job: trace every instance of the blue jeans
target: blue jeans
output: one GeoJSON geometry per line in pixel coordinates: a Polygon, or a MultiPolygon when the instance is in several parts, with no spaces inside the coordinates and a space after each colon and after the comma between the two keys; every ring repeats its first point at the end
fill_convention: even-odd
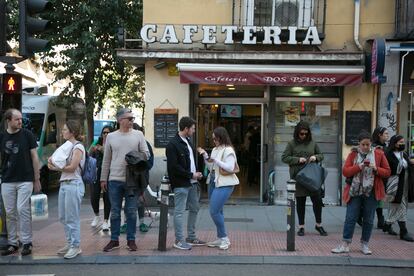
{"type": "Polygon", "coordinates": [[[184,241],[183,226],[184,228],[184,213],[187,206],[189,211],[187,223],[187,235],[189,239],[196,239],[195,226],[198,212],[200,208],[199,202],[200,194],[199,183],[193,183],[191,187],[182,187],[174,189],[174,201],[175,205],[174,210],[174,224],[176,241],[184,241]]]}
{"type": "Polygon", "coordinates": [[[356,223],[359,217],[360,212],[362,206],[363,212],[363,222],[362,229],[361,242],[368,243],[372,232],[375,213],[376,208],[378,203],[372,191],[369,197],[363,195],[359,196],[351,197],[350,202],[347,204],[346,217],[343,230],[343,241],[351,243],[356,223]]]}
{"type": "Polygon", "coordinates": [[[211,217],[216,225],[217,233],[217,238],[222,238],[227,237],[224,221],[223,207],[231,195],[234,189],[234,186],[215,187],[214,181],[210,181],[209,188],[209,194],[210,202],[209,209],[211,217]]]}
{"type": "Polygon", "coordinates": [[[109,181],[109,185],[108,190],[111,206],[110,218],[111,220],[111,240],[117,241],[119,240],[121,219],[121,215],[122,203],[124,197],[125,199],[124,212],[126,217],[127,229],[127,240],[135,240],[136,231],[137,211],[137,201],[138,195],[130,196],[127,195],[126,183],[119,181],[109,181]]]}
{"type": "Polygon", "coordinates": [[[80,180],[71,180],[67,181],[61,181],[60,186],[58,200],[58,206],[59,220],[64,226],[65,236],[68,244],[73,247],[79,247],[81,238],[80,231],[80,210],[82,198],[85,192],[84,183],[80,180]]]}

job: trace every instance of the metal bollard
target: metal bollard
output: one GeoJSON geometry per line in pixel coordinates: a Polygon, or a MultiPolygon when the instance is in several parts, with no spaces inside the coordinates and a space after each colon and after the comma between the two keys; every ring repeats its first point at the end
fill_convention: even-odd
{"type": "Polygon", "coordinates": [[[291,179],[287,181],[287,251],[295,251],[295,193],[296,181],[292,179],[291,179]]]}
{"type": "Polygon", "coordinates": [[[160,188],[161,192],[160,209],[160,216],[159,235],[158,250],[161,251],[166,251],[167,232],[168,218],[169,195],[170,191],[170,183],[169,179],[167,175],[164,175],[161,181],[161,185],[160,188]]]}

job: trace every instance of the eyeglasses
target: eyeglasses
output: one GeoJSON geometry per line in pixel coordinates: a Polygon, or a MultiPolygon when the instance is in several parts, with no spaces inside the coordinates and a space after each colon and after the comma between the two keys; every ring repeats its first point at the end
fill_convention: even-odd
{"type": "Polygon", "coordinates": [[[103,134],[105,135],[111,133],[108,131],[104,131],[103,134]]]}
{"type": "Polygon", "coordinates": [[[299,136],[307,136],[308,134],[308,132],[299,132],[299,136]]]}
{"type": "Polygon", "coordinates": [[[135,117],[126,117],[122,119],[128,119],[130,121],[134,121],[135,119],[135,117]]]}

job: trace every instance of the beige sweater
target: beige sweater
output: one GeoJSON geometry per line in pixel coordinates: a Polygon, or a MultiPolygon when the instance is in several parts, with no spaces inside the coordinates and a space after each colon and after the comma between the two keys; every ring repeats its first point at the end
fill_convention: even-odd
{"type": "Polygon", "coordinates": [[[143,133],[139,131],[131,129],[129,132],[124,132],[116,131],[109,134],[106,141],[102,166],[101,180],[105,180],[108,179],[108,174],[110,182],[112,180],[126,182],[126,166],[125,155],[131,151],[135,150],[146,153],[147,159],[149,158],[149,152],[143,133]]]}

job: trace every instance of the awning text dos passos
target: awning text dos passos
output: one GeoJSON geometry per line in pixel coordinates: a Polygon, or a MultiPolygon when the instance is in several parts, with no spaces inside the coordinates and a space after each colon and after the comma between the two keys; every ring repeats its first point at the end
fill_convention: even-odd
{"type": "Polygon", "coordinates": [[[225,85],[225,84],[242,85],[262,85],[285,86],[354,86],[362,83],[364,67],[360,66],[308,65],[271,65],[249,64],[218,64],[196,63],[178,63],[177,66],[180,72],[180,83],[216,84],[225,85]]]}
{"type": "Polygon", "coordinates": [[[191,71],[180,71],[180,83],[215,84],[223,85],[227,84],[242,85],[263,85],[286,86],[354,86],[362,84],[362,74],[347,74],[335,73],[331,74],[327,73],[288,73],[238,72],[213,72],[191,71]]]}

